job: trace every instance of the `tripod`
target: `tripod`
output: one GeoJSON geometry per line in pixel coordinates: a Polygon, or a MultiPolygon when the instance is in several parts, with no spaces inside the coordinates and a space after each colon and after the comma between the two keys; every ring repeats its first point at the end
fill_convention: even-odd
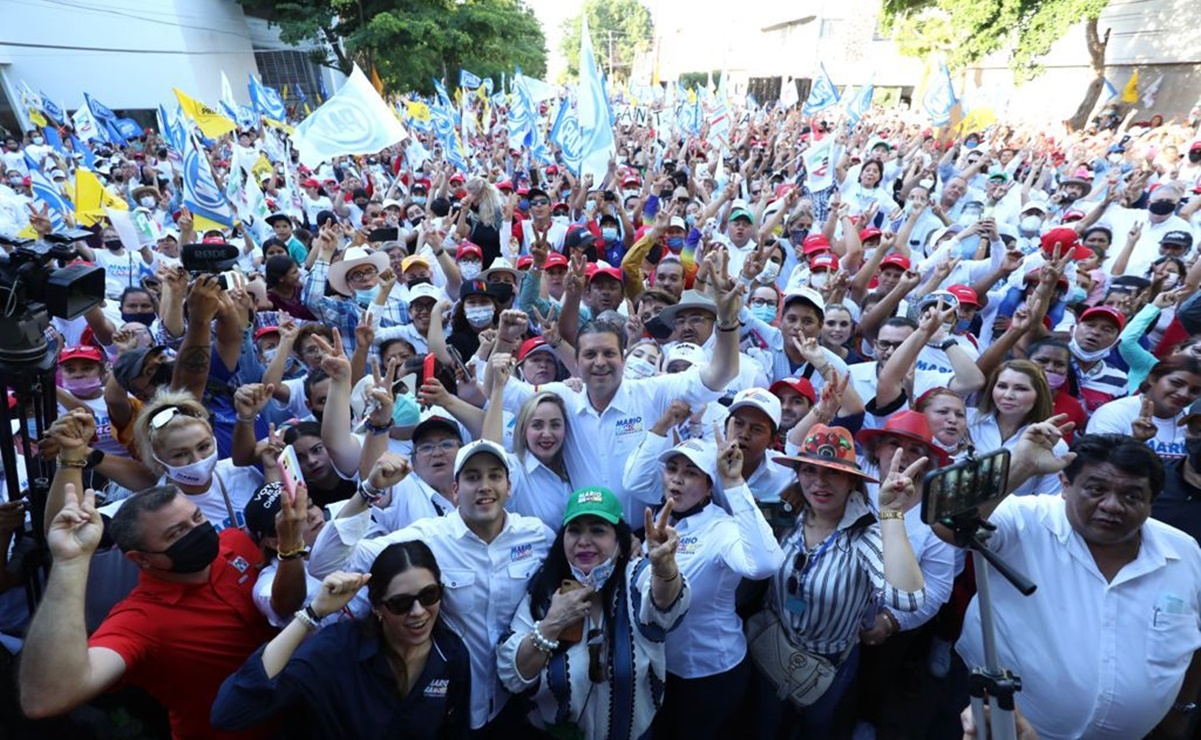
{"type": "Polygon", "coordinates": [[[996,528],[973,511],[955,516],[946,524],[953,531],[956,545],[972,551],[977,591],[985,665],[973,668],[969,679],[970,703],[977,730],[984,737],[985,727],[990,729],[988,736],[994,740],[1016,740],[1015,695],[1021,688],[1020,677],[1000,665],[997,652],[989,578],[990,565],[1025,596],[1031,595],[1037,588],[1035,584],[1002,560],[985,545],[986,533],[996,528]],[[984,713],[991,699],[992,704],[989,714],[984,713]]]}

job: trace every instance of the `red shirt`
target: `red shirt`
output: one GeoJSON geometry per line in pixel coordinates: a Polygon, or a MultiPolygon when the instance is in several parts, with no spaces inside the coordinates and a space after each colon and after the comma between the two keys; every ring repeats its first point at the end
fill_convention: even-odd
{"type": "Polygon", "coordinates": [[[139,583],[127,598],[116,605],[89,641],[89,647],[103,647],[117,652],[127,664],[123,681],[143,688],[168,709],[173,738],[249,738],[266,737],[268,730],[224,734],[213,729],[208,719],[220,684],[239,669],[251,653],[277,633],[254,605],[252,594],[262,558],[259,549],[242,530],[231,528],[220,532],[221,548],[212,566],[207,584],[178,584],[142,574],[139,583]]]}
{"type": "Polygon", "coordinates": [[[1074,432],[1078,432],[1083,434],[1088,420],[1088,416],[1080,402],[1069,393],[1065,385],[1056,392],[1053,401],[1053,414],[1057,415],[1062,414],[1068,414],[1068,421],[1075,422],[1074,431],[1064,435],[1064,441],[1069,444],[1073,442],[1074,432]]]}

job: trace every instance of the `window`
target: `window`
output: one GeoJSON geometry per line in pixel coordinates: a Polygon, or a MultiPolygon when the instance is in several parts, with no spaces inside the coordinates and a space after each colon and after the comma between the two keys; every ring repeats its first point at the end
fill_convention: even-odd
{"type": "Polygon", "coordinates": [[[819,31],[819,38],[833,38],[839,34],[841,26],[841,21],[836,19],[827,19],[823,18],[820,22],[819,31]]]}

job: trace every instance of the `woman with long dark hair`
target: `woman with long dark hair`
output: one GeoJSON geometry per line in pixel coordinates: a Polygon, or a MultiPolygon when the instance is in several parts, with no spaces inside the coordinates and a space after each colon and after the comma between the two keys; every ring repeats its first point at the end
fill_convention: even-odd
{"type": "Polygon", "coordinates": [[[666,671],[665,642],[667,633],[680,624],[690,604],[690,590],[674,559],[680,538],[667,521],[672,505],[665,506],[657,523],[645,512],[647,558],[634,549],[630,526],[622,518],[623,507],[611,490],[595,486],[576,490],[569,500],[560,533],[513,618],[510,633],[496,653],[500,680],[514,694],[533,689],[531,723],[555,737],[630,739],[645,737],[661,704],[666,671]]]}
{"type": "Polygon", "coordinates": [[[293,723],[293,732],[303,727],[312,738],[373,737],[437,738],[468,737],[470,726],[470,667],[466,645],[438,616],[442,594],[441,571],[429,547],[418,540],[391,544],[375,559],[370,575],[336,572],[326,577],[316,598],[276,637],[250,656],[241,669],[222,684],[210,717],[215,728],[231,730],[250,728],[284,711],[304,714],[304,721],[293,723]],[[365,583],[372,613],[362,621],[346,620],[320,628],[340,612],[365,583]]]}

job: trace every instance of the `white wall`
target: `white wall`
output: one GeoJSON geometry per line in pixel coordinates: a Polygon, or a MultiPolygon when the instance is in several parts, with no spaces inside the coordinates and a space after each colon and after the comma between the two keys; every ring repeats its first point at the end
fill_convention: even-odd
{"type": "Polygon", "coordinates": [[[220,71],[226,71],[238,102],[248,103],[247,74],[257,71],[246,21],[240,6],[233,0],[24,0],[0,3],[0,59],[9,62],[2,71],[12,87],[22,80],[73,110],[82,105],[85,90],[113,110],[150,109],[175,99],[171,88],[177,86],[190,95],[215,104],[220,94],[220,71]]]}

